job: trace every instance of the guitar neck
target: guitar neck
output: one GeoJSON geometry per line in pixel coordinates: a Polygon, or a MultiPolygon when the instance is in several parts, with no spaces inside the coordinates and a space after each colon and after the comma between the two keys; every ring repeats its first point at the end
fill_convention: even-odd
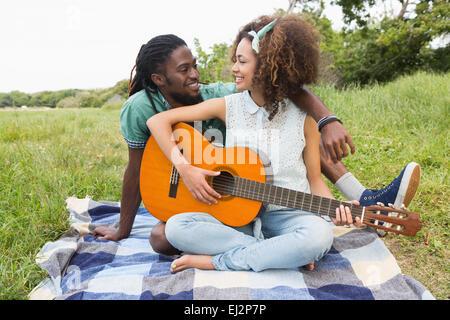
{"type": "MultiPolygon", "coordinates": [[[[235,196],[282,206],[286,207],[328,216],[335,217],[336,213],[336,209],[344,202],[307,193],[276,186],[239,177],[235,177],[235,182],[232,194],[235,196]]],[[[345,203],[345,206],[349,206],[353,216],[357,216],[361,217],[364,207],[347,203],[345,203]]]]}

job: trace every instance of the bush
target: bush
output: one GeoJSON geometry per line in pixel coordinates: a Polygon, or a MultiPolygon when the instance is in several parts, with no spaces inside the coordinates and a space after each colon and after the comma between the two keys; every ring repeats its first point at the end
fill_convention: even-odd
{"type": "Polygon", "coordinates": [[[12,100],[10,94],[6,93],[0,93],[0,108],[3,107],[13,106],[12,105],[12,100]]]}
{"type": "Polygon", "coordinates": [[[56,104],[56,108],[77,108],[78,106],[79,100],[75,97],[67,97],[61,100],[56,104]]]}
{"type": "Polygon", "coordinates": [[[231,47],[225,43],[214,44],[211,48],[211,52],[207,53],[203,50],[198,39],[195,37],[194,42],[196,49],[198,68],[200,76],[200,81],[207,82],[218,82],[216,81],[230,82],[234,80],[231,70],[232,64],[230,57],[230,53],[231,47]]]}
{"type": "Polygon", "coordinates": [[[101,108],[110,110],[111,109],[121,109],[123,104],[126,100],[122,95],[116,94],[108,100],[103,104],[101,108]]]}
{"type": "Polygon", "coordinates": [[[88,93],[88,94],[82,97],[81,98],[79,101],[79,107],[82,108],[100,108],[102,105],[101,101],[96,95],[92,93],[88,93]]]}

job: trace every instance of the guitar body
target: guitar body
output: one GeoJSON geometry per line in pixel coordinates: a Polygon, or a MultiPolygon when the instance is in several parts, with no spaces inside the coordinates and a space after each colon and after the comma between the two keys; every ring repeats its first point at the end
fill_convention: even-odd
{"type": "Polygon", "coordinates": [[[261,208],[262,202],[233,196],[227,190],[233,187],[230,176],[237,176],[260,182],[266,182],[266,168],[257,153],[247,148],[242,147],[224,148],[216,148],[197,131],[189,125],[183,123],[179,123],[173,127],[175,140],[184,157],[194,166],[213,171],[221,171],[221,175],[207,178],[208,183],[218,192],[222,195],[217,204],[208,205],[195,199],[187,188],[171,163],[160,149],[152,135],[145,148],[142,160],[140,174],[140,191],[145,207],[153,216],[162,221],[166,221],[173,215],[186,212],[201,212],[208,213],[227,225],[234,226],[242,226],[247,224],[255,218],[261,208]]]}

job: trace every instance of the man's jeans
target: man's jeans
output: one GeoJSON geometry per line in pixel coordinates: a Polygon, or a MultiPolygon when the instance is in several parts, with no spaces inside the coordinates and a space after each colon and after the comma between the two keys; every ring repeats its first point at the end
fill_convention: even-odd
{"type": "Polygon", "coordinates": [[[333,240],[332,224],[320,217],[304,211],[294,210],[281,210],[277,211],[268,211],[258,214],[261,220],[263,239],[254,236],[253,223],[240,227],[230,227],[222,223],[209,214],[195,212],[176,214],[167,221],[165,231],[168,241],[176,248],[186,253],[212,255],[212,262],[216,270],[250,270],[259,271],[271,268],[296,268],[319,260],[330,250],[333,240]]]}

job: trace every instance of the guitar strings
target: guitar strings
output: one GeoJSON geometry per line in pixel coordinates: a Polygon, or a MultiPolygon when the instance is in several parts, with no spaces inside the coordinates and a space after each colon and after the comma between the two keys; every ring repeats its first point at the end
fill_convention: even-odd
{"type": "MultiPolygon", "coordinates": [[[[244,186],[240,186],[240,192],[253,198],[261,197],[261,194],[255,190],[256,186],[251,186],[250,183],[262,183],[255,181],[246,179],[239,177],[246,185],[244,186]],[[245,190],[246,186],[247,187],[254,190],[245,190]]],[[[236,184],[239,182],[232,177],[223,176],[219,179],[226,183],[220,183],[220,182],[213,184],[215,190],[220,192],[224,192],[229,191],[230,185],[225,182],[232,182],[236,184]]],[[[269,199],[268,203],[269,202],[277,202],[274,204],[286,205],[287,207],[299,209],[296,205],[298,199],[292,200],[287,199],[286,203],[281,202],[282,197],[277,197],[277,195],[271,195],[270,193],[266,195],[269,199]]],[[[305,193],[302,199],[303,201],[305,197],[310,197],[312,198],[306,201],[310,201],[310,209],[306,210],[303,208],[300,210],[310,211],[316,211],[312,213],[322,214],[320,208],[324,209],[320,203],[314,203],[314,195],[305,193]]],[[[332,215],[334,218],[336,214],[334,210],[330,212],[331,207],[331,203],[334,201],[345,205],[342,201],[324,197],[320,197],[326,199],[330,202],[327,210],[329,214],[325,213],[323,214],[327,215],[332,215]]],[[[352,207],[351,210],[361,210],[361,214],[362,213],[362,207],[356,207],[356,205],[348,204],[352,207]]],[[[351,213],[351,217],[359,217],[362,215],[357,213],[351,213]]],[[[289,189],[282,188],[281,195],[287,189],[289,193],[289,189]]],[[[281,188],[273,185],[268,186],[274,187],[281,188]]],[[[293,190],[294,192],[298,191],[293,190]]]]}
{"type": "MultiPolygon", "coordinates": [[[[332,202],[337,202],[334,204],[342,204],[342,201],[310,194],[301,192],[304,195],[302,199],[303,203],[306,197],[309,197],[311,199],[307,199],[307,203],[310,203],[310,208],[319,211],[323,208],[322,203],[317,203],[317,199],[314,199],[314,197],[318,197],[321,202],[322,202],[321,198],[329,202],[329,209],[332,202]]],[[[272,185],[269,186],[272,187],[281,188],[281,197],[270,193],[266,195],[270,200],[275,201],[280,204],[283,204],[284,202],[295,205],[297,202],[297,198],[290,200],[290,189],[287,189],[272,185]],[[283,192],[287,192],[288,196],[286,201],[281,201],[283,198],[283,192]]],[[[247,182],[260,184],[256,181],[240,178],[243,182],[248,183],[244,186],[239,186],[239,191],[245,195],[246,194],[250,196],[257,197],[261,195],[261,193],[255,190],[258,185],[251,185],[247,182]],[[250,190],[246,190],[247,187],[250,190]]],[[[225,189],[221,188],[220,191],[226,191],[228,185],[219,184],[215,184],[214,187],[224,187],[225,189]]],[[[349,204],[351,207],[356,206],[352,209],[362,210],[363,208],[355,205],[349,204]]],[[[230,182],[236,181],[232,178],[224,178],[230,182]]],[[[299,191],[293,190],[291,192],[297,192],[299,191]]],[[[356,213],[355,216],[359,216],[356,213]]]]}
{"type": "MultiPolygon", "coordinates": [[[[331,204],[334,200],[339,205],[351,205],[351,215],[353,218],[357,217],[361,218],[363,207],[347,203],[334,199],[322,197],[330,201],[328,213],[322,213],[320,209],[325,209],[321,205],[314,202],[314,195],[305,193],[302,199],[304,201],[305,197],[310,197],[309,201],[311,202],[309,211],[304,208],[300,208],[296,207],[297,199],[293,200],[289,200],[289,195],[286,203],[280,203],[281,198],[269,193],[270,194],[264,195],[270,200],[266,202],[272,203],[278,201],[279,205],[284,205],[290,208],[303,210],[320,215],[324,214],[329,216],[336,217],[335,209],[330,212],[331,204]],[[353,213],[355,209],[361,212],[359,213],[353,213]]],[[[261,184],[261,182],[251,180],[240,177],[235,177],[244,182],[245,186],[240,186],[238,191],[244,194],[235,196],[244,196],[246,195],[256,200],[264,202],[264,199],[258,200],[261,195],[261,193],[255,190],[256,186],[252,186],[251,183],[256,184],[261,184]],[[245,190],[247,188],[250,190],[245,190]]],[[[226,176],[221,176],[219,182],[213,184],[215,191],[226,193],[230,188],[230,183],[234,184],[238,184],[238,180],[233,176],[230,177],[226,176]]],[[[369,222],[372,220],[379,221],[374,217],[370,218],[364,217],[362,222],[369,222]]],[[[274,185],[266,184],[271,187],[281,188],[274,185]]],[[[281,196],[284,191],[289,189],[282,188],[281,192],[281,196]]],[[[291,191],[298,192],[295,189],[291,191]]],[[[338,207],[334,206],[332,207],[336,208],[338,207]]]]}
{"type": "MultiPolygon", "coordinates": [[[[363,208],[363,206],[354,205],[350,203],[344,203],[338,200],[314,195],[302,192],[303,193],[301,209],[297,207],[297,196],[294,200],[290,200],[290,189],[284,188],[269,184],[265,184],[271,187],[281,188],[281,196],[277,196],[277,190],[274,195],[270,194],[265,195],[269,200],[267,202],[286,206],[290,208],[302,210],[310,212],[314,214],[322,215],[322,214],[334,217],[336,217],[336,210],[330,211],[332,202],[337,202],[333,207],[334,209],[339,208],[335,205],[350,205],[351,209],[351,215],[353,218],[357,217],[361,217],[363,208]],[[322,205],[322,199],[319,204],[313,196],[326,199],[330,202],[327,209],[328,213],[321,212],[321,209],[325,209],[322,205]],[[303,208],[303,204],[306,197],[310,197],[307,201],[311,202],[310,203],[309,209],[303,208]],[[288,194],[287,201],[282,203],[283,193],[287,190],[288,194]],[[360,213],[353,213],[355,210],[360,211],[360,213]]],[[[229,189],[234,187],[233,185],[237,185],[239,181],[244,182],[244,185],[239,187],[237,191],[243,193],[243,195],[236,194],[236,196],[240,196],[245,198],[245,196],[251,197],[252,199],[264,202],[264,199],[259,199],[257,198],[262,194],[254,189],[264,183],[247,179],[240,177],[228,176],[224,175],[219,178],[219,182],[213,184],[215,190],[226,194],[229,189]],[[234,184],[230,187],[230,183],[234,184]]],[[[362,223],[373,220],[377,222],[379,221],[375,218],[369,219],[368,217],[364,217],[362,223]]],[[[179,175],[175,169],[175,174],[174,178],[178,181],[179,175]]],[[[292,190],[294,192],[298,192],[300,191],[292,190]]],[[[264,193],[262,196],[264,198],[264,193]]]]}
{"type": "MultiPolygon", "coordinates": [[[[221,192],[226,193],[230,188],[230,183],[234,184],[238,184],[239,180],[245,184],[244,186],[239,186],[239,190],[236,191],[243,193],[241,195],[236,195],[242,197],[246,195],[256,200],[264,202],[264,199],[258,199],[262,194],[255,190],[256,186],[250,184],[261,184],[261,182],[251,180],[240,177],[222,175],[218,183],[213,184],[215,190],[221,192]],[[250,190],[246,190],[247,187],[250,190]]],[[[322,214],[321,209],[324,209],[321,204],[314,200],[314,195],[307,193],[303,196],[302,200],[307,197],[311,197],[306,201],[310,201],[310,209],[306,210],[306,208],[300,208],[296,207],[297,199],[293,200],[289,200],[289,196],[285,203],[280,202],[282,198],[268,193],[270,194],[264,195],[270,200],[266,202],[284,205],[290,208],[298,209],[311,212],[316,211],[319,215],[322,214]]],[[[350,205],[351,209],[351,217],[361,217],[363,208],[364,207],[355,205],[334,199],[324,197],[320,197],[326,199],[331,202],[338,202],[334,205],[350,205]],[[360,211],[360,213],[352,213],[356,210],[360,211]]],[[[329,205],[328,212],[323,214],[335,217],[336,215],[335,210],[330,211],[331,207],[329,205]]],[[[284,191],[289,190],[278,186],[266,184],[271,187],[282,188],[281,195],[282,195],[284,191]]],[[[364,216],[364,222],[371,220],[378,220],[373,217],[370,219],[364,216]]],[[[293,190],[291,190],[297,192],[299,191],[293,190]]],[[[334,206],[334,209],[338,207],[334,206]]]]}

